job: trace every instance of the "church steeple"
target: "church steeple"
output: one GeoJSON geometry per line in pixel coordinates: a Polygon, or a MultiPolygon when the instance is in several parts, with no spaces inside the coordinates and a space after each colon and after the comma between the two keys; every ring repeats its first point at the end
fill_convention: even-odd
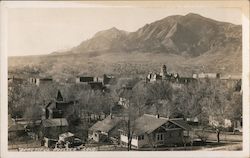
{"type": "Polygon", "coordinates": [[[63,101],[63,98],[61,93],[59,89],[57,95],[56,100],[59,101],[63,101]]]}

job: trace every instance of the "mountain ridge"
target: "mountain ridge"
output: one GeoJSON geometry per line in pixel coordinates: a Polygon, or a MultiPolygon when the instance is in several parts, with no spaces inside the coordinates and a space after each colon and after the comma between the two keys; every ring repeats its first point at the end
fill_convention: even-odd
{"type": "Polygon", "coordinates": [[[130,75],[146,74],[151,71],[158,71],[162,64],[166,64],[170,71],[177,72],[185,75],[189,75],[193,73],[206,72],[231,73],[242,73],[242,30],[241,25],[237,25],[225,22],[221,22],[192,13],[185,15],[177,15],[169,16],[151,23],[147,24],[133,32],[129,32],[113,27],[96,33],[93,37],[86,40],[69,50],[61,52],[55,52],[48,55],[36,57],[19,57],[9,58],[9,68],[13,71],[17,68],[34,67],[51,76],[53,75],[57,77],[61,75],[71,76],[79,73],[83,73],[99,75],[104,73],[108,73],[130,75]]]}
{"type": "Polygon", "coordinates": [[[102,51],[135,52],[145,52],[170,53],[192,57],[196,57],[206,52],[214,47],[219,45],[223,43],[228,44],[229,40],[235,40],[235,42],[241,43],[241,25],[235,25],[230,23],[222,22],[207,18],[197,14],[191,13],[183,16],[177,15],[169,16],[160,20],[147,24],[133,32],[129,32],[112,27],[112,28],[98,32],[91,38],[82,42],[77,46],[66,52],[69,53],[80,53],[96,51],[102,51]]]}

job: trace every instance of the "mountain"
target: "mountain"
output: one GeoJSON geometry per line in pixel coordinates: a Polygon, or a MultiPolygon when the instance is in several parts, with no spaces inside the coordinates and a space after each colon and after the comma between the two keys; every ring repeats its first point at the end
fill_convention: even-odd
{"type": "Polygon", "coordinates": [[[241,46],[241,26],[223,22],[219,22],[214,20],[203,17],[197,14],[190,13],[184,16],[177,15],[171,16],[165,18],[144,26],[136,31],[131,33],[113,28],[96,33],[91,39],[84,41],[79,45],[73,48],[69,53],[81,53],[97,51],[108,51],[131,52],[152,52],[182,55],[190,57],[196,57],[214,49],[214,50],[229,45],[241,46]]]}
{"type": "Polygon", "coordinates": [[[128,34],[128,32],[120,30],[116,29],[118,28],[113,27],[113,28],[107,30],[101,31],[97,33],[90,39],[86,41],[84,41],[78,46],[72,49],[72,52],[77,53],[87,52],[94,51],[115,50],[114,51],[122,50],[123,46],[122,41],[124,41],[126,38],[128,34]]]}
{"type": "Polygon", "coordinates": [[[77,46],[66,51],[56,52],[44,56],[16,57],[9,58],[9,72],[16,72],[17,69],[20,74],[27,70],[34,69],[51,76],[57,76],[54,78],[59,78],[74,77],[75,75],[85,73],[93,75],[100,75],[104,73],[110,73],[122,75],[144,75],[151,71],[158,71],[162,64],[166,64],[169,71],[176,72],[186,76],[196,72],[216,72],[229,74],[242,73],[242,29],[241,25],[235,25],[230,23],[222,22],[207,18],[196,14],[191,13],[186,15],[173,15],[146,25],[133,32],[127,32],[114,27],[109,29],[98,32],[91,38],[82,42],[77,46]]]}

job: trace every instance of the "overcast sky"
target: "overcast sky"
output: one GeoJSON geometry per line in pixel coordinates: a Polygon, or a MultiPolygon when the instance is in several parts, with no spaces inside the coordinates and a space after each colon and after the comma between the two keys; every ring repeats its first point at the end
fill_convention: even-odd
{"type": "Polygon", "coordinates": [[[82,41],[92,37],[96,32],[114,27],[123,30],[130,31],[134,31],[148,23],[150,23],[168,16],[177,14],[181,15],[185,15],[191,12],[199,14],[206,17],[221,21],[224,21],[236,24],[241,24],[241,13],[239,9],[217,8],[140,8],[116,7],[96,8],[93,7],[89,8],[27,8],[23,9],[17,8],[8,9],[8,56],[35,55],[47,54],[59,50],[63,50],[71,48],[81,43],[82,41]]]}

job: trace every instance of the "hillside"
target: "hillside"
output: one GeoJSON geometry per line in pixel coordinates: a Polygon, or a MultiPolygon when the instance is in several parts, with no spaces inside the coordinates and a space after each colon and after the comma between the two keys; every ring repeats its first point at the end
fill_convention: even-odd
{"type": "Polygon", "coordinates": [[[159,67],[165,63],[170,71],[178,72],[184,75],[191,75],[192,72],[202,72],[241,73],[242,69],[242,43],[241,39],[242,35],[242,30],[241,26],[217,21],[203,17],[197,14],[190,13],[184,16],[178,15],[170,16],[146,25],[134,32],[128,32],[114,28],[98,32],[91,38],[82,42],[77,46],[65,52],[55,52],[49,55],[24,57],[13,57],[9,58],[9,70],[13,73],[23,73],[24,65],[39,70],[40,74],[49,75],[58,78],[63,78],[85,73],[98,75],[105,73],[111,73],[121,75],[135,75],[139,74],[143,75],[151,71],[159,71],[159,67]]]}

